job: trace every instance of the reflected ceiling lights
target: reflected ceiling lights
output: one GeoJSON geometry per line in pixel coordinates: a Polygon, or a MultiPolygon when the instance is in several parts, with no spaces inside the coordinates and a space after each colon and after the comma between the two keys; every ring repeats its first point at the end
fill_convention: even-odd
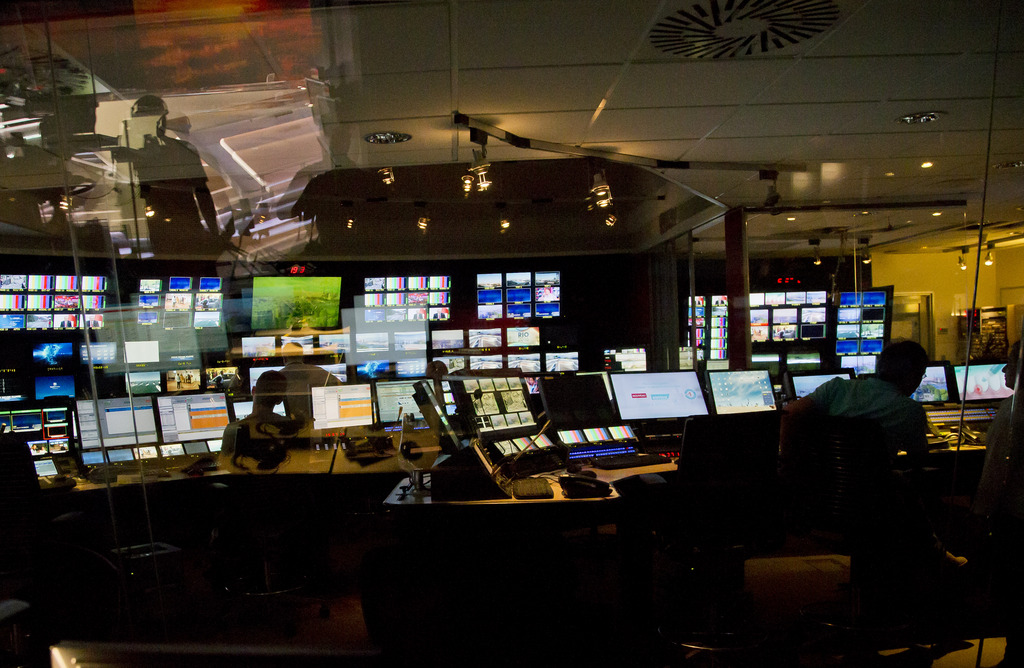
{"type": "Polygon", "coordinates": [[[909,125],[927,123],[937,121],[942,113],[937,111],[930,111],[926,112],[918,112],[902,116],[896,119],[896,122],[909,125]]]}
{"type": "Polygon", "coordinates": [[[384,184],[388,185],[392,185],[395,181],[395,176],[392,168],[390,167],[379,168],[378,173],[381,177],[384,184]]]}
{"type": "Polygon", "coordinates": [[[1024,168],[1024,160],[1018,160],[1016,161],[1006,162],[993,165],[993,169],[1009,169],[1024,168]]]}
{"type": "Polygon", "coordinates": [[[394,131],[380,131],[365,135],[364,140],[369,143],[374,144],[381,144],[385,145],[402,143],[410,140],[412,136],[406,133],[394,131]]]}

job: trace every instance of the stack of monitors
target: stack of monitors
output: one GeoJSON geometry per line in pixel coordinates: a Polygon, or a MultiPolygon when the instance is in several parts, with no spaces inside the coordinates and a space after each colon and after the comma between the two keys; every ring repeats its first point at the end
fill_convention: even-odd
{"type": "Polygon", "coordinates": [[[445,321],[450,319],[451,287],[451,280],[449,276],[411,276],[407,277],[373,277],[364,279],[363,318],[365,322],[445,321]]]}
{"type": "Polygon", "coordinates": [[[483,321],[506,319],[552,318],[561,316],[560,271],[539,271],[533,272],[486,273],[477,275],[477,319],[483,321]]]}
{"type": "Polygon", "coordinates": [[[836,354],[840,356],[840,367],[858,369],[858,374],[863,373],[860,369],[870,368],[869,373],[874,373],[875,362],[874,357],[882,351],[885,341],[886,293],[882,291],[869,291],[865,292],[844,292],[840,294],[840,302],[837,314],[836,354]]]}
{"type": "Polygon", "coordinates": [[[169,330],[192,328],[220,328],[222,324],[223,300],[221,279],[217,277],[201,277],[196,284],[190,276],[173,276],[166,279],[159,278],[141,279],[137,299],[138,310],[136,319],[138,325],[158,327],[169,330]]]}
{"type": "Polygon", "coordinates": [[[25,437],[34,460],[51,457],[55,455],[68,455],[70,451],[70,442],[73,432],[73,416],[70,408],[66,405],[20,404],[0,411],[0,425],[4,426],[3,431],[13,432],[25,437]]]}
{"type": "Polygon", "coordinates": [[[827,306],[827,291],[781,291],[779,292],[753,293],[749,294],[751,337],[752,342],[813,340],[826,338],[827,306]]]}
{"type": "Polygon", "coordinates": [[[706,319],[705,318],[705,297],[701,296],[696,296],[695,303],[691,300],[688,310],[687,327],[682,337],[684,343],[688,345],[693,345],[690,341],[690,333],[692,328],[696,326],[696,340],[695,344],[697,348],[702,348],[705,338],[706,319]]]}
{"type": "Polygon", "coordinates": [[[711,313],[708,321],[709,325],[709,360],[723,360],[728,359],[727,341],[728,337],[727,317],[728,313],[728,297],[723,295],[711,296],[711,313]]]}
{"type": "Polygon", "coordinates": [[[106,277],[96,276],[18,274],[0,274],[0,331],[63,329],[70,330],[82,328],[99,329],[104,326],[105,291],[107,284],[106,277]]]}

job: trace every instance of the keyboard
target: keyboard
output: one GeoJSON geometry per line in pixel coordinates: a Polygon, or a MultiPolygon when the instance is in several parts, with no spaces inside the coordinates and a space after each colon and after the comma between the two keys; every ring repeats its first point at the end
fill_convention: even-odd
{"type": "Polygon", "coordinates": [[[594,458],[589,465],[595,468],[608,470],[650,466],[671,463],[672,459],[656,455],[636,453],[630,454],[620,454],[594,458]]]}

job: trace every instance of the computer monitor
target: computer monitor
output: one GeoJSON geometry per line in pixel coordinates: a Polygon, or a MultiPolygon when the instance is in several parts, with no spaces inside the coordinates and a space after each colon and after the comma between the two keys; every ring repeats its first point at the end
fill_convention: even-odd
{"type": "Polygon", "coordinates": [[[455,396],[461,414],[471,420],[471,426],[482,435],[494,436],[494,432],[517,434],[535,432],[537,423],[530,406],[528,387],[522,377],[497,376],[493,377],[482,376],[478,377],[449,377],[448,382],[455,396]]]}
{"type": "Polygon", "coordinates": [[[613,390],[620,417],[624,420],[637,420],[671,418],[682,418],[694,415],[705,415],[709,412],[695,371],[680,371],[678,372],[648,372],[624,374],[614,374],[610,376],[613,390]]]}
{"type": "Polygon", "coordinates": [[[603,376],[599,375],[587,375],[568,374],[543,376],[540,380],[540,394],[545,413],[553,429],[578,429],[593,427],[609,426],[617,422],[614,408],[608,396],[603,376]]]}
{"type": "Polygon", "coordinates": [[[927,365],[924,377],[918,387],[910,397],[921,403],[935,403],[958,402],[959,398],[955,381],[955,377],[952,367],[948,362],[927,365]]]}
{"type": "Polygon", "coordinates": [[[789,376],[787,392],[790,397],[801,398],[809,395],[821,385],[835,378],[852,379],[853,375],[852,370],[846,369],[836,372],[821,372],[817,371],[804,373],[790,373],[789,376]]]}
{"type": "Polygon", "coordinates": [[[85,450],[106,447],[114,447],[157,442],[157,431],[152,396],[136,396],[131,398],[123,397],[77,401],[77,409],[81,447],[85,450]]]}
{"type": "Polygon", "coordinates": [[[717,414],[740,413],[775,410],[776,404],[769,372],[765,368],[755,370],[709,371],[708,376],[713,400],[717,414]]]}
{"type": "Polygon", "coordinates": [[[954,366],[956,385],[961,397],[966,401],[988,401],[999,400],[1013,395],[1013,390],[1005,386],[1005,378],[1003,373],[1004,363],[984,364],[958,365],[954,366]]]}
{"type": "MultiPolygon", "coordinates": [[[[235,421],[241,420],[249,416],[253,412],[254,402],[252,399],[237,399],[231,401],[232,416],[235,421]]],[[[273,412],[283,417],[286,417],[286,412],[283,401],[273,407],[273,412]]]]}
{"type": "Polygon", "coordinates": [[[229,421],[226,397],[224,392],[186,395],[157,396],[157,411],[159,418],[163,443],[172,443],[221,437],[229,421]]]}
{"type": "Polygon", "coordinates": [[[415,390],[416,381],[409,380],[405,381],[376,381],[374,385],[378,418],[382,423],[395,423],[401,420],[401,415],[411,415],[417,420],[423,419],[423,415],[419,408],[413,395],[415,390]]]}
{"type": "Polygon", "coordinates": [[[367,384],[351,384],[338,386],[316,387],[311,388],[313,411],[313,428],[318,429],[330,429],[369,425],[373,422],[373,413],[371,395],[371,386],[367,384]]]}

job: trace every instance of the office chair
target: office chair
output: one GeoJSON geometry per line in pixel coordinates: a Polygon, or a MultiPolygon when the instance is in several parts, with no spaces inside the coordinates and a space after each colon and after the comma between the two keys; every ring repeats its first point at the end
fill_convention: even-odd
{"type": "Polygon", "coordinates": [[[704,655],[711,665],[730,665],[750,659],[760,651],[767,637],[749,618],[744,591],[744,563],[748,557],[777,548],[784,540],[782,488],[776,473],[779,426],[779,413],[772,411],[750,413],[692,417],[685,423],[679,467],[669,491],[671,500],[659,522],[663,552],[684,566],[685,581],[675,597],[682,603],[658,629],[660,636],[682,656],[704,655]]]}
{"type": "MultiPolygon", "coordinates": [[[[324,584],[329,566],[327,533],[319,523],[323,514],[318,507],[312,483],[312,473],[281,467],[293,457],[304,462],[303,455],[308,455],[309,439],[298,430],[284,429],[272,439],[252,434],[247,423],[238,425],[234,441],[235,452],[244,454],[250,464],[255,460],[252,470],[221,479],[223,506],[212,543],[213,578],[228,592],[248,596],[264,596],[293,593],[308,593],[324,584]]],[[[314,593],[309,595],[321,602],[320,616],[326,618],[331,614],[326,598],[314,593]]]]}
{"type": "Polygon", "coordinates": [[[909,624],[905,606],[909,601],[908,585],[915,570],[919,570],[923,553],[912,545],[919,537],[902,521],[907,515],[907,499],[898,476],[893,470],[885,443],[885,433],[878,424],[867,419],[812,415],[802,417],[796,434],[797,443],[792,482],[792,520],[802,529],[837,553],[849,556],[849,584],[844,600],[816,603],[803,607],[800,617],[825,634],[812,642],[813,651],[842,656],[853,665],[869,665],[880,649],[905,646],[909,624]]]}

